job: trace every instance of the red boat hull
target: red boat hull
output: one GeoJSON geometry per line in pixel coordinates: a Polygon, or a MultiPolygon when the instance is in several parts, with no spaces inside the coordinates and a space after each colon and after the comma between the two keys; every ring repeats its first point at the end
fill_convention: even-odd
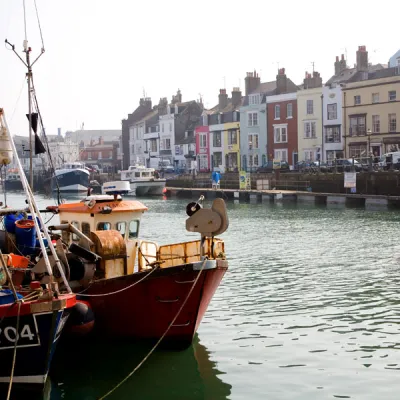
{"type": "Polygon", "coordinates": [[[139,273],[112,279],[105,279],[94,282],[85,293],[89,295],[105,294],[107,296],[91,297],[82,297],[89,302],[95,316],[95,332],[115,338],[144,339],[159,339],[165,332],[175,317],[193,286],[196,278],[200,275],[185,305],[174,323],[165,336],[163,343],[182,348],[189,346],[213,296],[221,281],[227,269],[227,261],[218,261],[217,267],[211,269],[195,270],[192,264],[188,264],[176,267],[162,268],[152,272],[150,276],[132,287],[115,294],[111,294],[132,285],[144,277],[148,272],[139,273]]]}

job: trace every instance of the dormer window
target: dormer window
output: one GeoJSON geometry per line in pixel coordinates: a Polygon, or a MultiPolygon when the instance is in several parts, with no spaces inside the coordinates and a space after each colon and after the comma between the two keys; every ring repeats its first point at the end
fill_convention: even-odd
{"type": "Polygon", "coordinates": [[[208,124],[208,115],[206,114],[204,115],[203,116],[203,126],[207,126],[208,124]]]}
{"type": "Polygon", "coordinates": [[[254,94],[256,95],[249,95],[249,104],[251,105],[255,105],[260,103],[260,98],[259,94],[254,94]]]}

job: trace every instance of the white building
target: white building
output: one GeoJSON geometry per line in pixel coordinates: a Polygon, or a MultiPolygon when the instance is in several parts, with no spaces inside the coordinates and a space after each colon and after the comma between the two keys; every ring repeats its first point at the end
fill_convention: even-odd
{"type": "Polygon", "coordinates": [[[340,84],[333,84],[330,86],[323,86],[323,123],[324,127],[323,138],[323,160],[329,162],[336,158],[344,158],[344,147],[342,127],[342,90],[340,84]]]}

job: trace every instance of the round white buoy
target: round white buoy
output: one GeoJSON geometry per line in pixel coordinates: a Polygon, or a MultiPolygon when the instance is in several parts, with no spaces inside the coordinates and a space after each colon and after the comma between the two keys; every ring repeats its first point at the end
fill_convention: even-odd
{"type": "Polygon", "coordinates": [[[7,165],[11,163],[13,159],[13,154],[10,139],[4,126],[0,131],[0,165],[7,165]]]}

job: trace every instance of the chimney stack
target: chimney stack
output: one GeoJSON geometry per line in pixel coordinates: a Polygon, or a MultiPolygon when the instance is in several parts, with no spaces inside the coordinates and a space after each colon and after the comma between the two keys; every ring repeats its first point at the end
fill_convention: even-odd
{"type": "Polygon", "coordinates": [[[336,60],[334,64],[335,76],[339,75],[340,73],[340,63],[339,58],[340,57],[336,56],[336,60]]]}
{"type": "Polygon", "coordinates": [[[260,78],[256,72],[256,71],[252,72],[247,72],[245,79],[245,95],[247,96],[251,93],[255,91],[260,84],[260,78]]]}
{"type": "Polygon", "coordinates": [[[277,94],[282,94],[287,92],[287,78],[285,72],[285,68],[282,68],[278,70],[278,74],[276,78],[277,90],[277,94]]]}
{"type": "Polygon", "coordinates": [[[366,50],[366,46],[359,46],[357,51],[356,54],[357,65],[356,67],[358,72],[367,72],[368,70],[368,53],[366,50]]]}
{"type": "Polygon", "coordinates": [[[306,77],[304,80],[304,89],[311,89],[315,88],[322,87],[322,78],[320,77],[320,73],[316,71],[314,71],[312,75],[306,72],[306,77]]]}
{"type": "Polygon", "coordinates": [[[242,94],[239,87],[234,87],[232,91],[232,103],[233,107],[237,107],[241,102],[242,94]]]}
{"type": "Polygon", "coordinates": [[[219,100],[219,110],[223,110],[228,104],[228,95],[226,93],[226,89],[220,89],[219,100]]]}

